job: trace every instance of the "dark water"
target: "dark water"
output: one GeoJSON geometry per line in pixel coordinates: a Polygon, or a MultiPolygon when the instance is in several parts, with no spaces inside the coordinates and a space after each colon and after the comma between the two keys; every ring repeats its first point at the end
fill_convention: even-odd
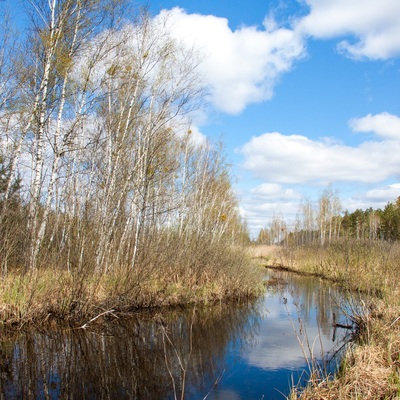
{"type": "MultiPolygon", "coordinates": [[[[340,295],[334,290],[314,279],[298,277],[280,273],[279,278],[287,283],[271,287],[263,298],[251,304],[228,306],[224,305],[183,311],[177,310],[165,314],[115,319],[102,328],[88,332],[77,330],[25,334],[13,342],[2,342],[0,349],[0,399],[201,399],[226,400],[249,399],[284,399],[292,384],[307,380],[307,360],[311,352],[319,360],[328,359],[342,343],[343,330],[333,332],[332,319],[334,311],[342,323],[339,306],[340,295]]],[[[336,366],[335,361],[325,365],[332,370],[336,366]]]]}

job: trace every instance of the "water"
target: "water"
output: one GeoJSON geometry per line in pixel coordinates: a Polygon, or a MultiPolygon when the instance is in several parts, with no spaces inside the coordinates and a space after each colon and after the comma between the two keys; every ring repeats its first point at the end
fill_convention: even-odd
{"type": "MultiPolygon", "coordinates": [[[[185,399],[235,400],[242,399],[284,399],[293,383],[307,380],[307,360],[312,352],[314,358],[320,360],[329,359],[342,344],[345,331],[341,329],[335,332],[332,323],[334,312],[340,322],[344,322],[339,306],[341,294],[315,279],[280,273],[275,276],[280,284],[272,286],[262,298],[255,302],[239,305],[223,305],[185,310],[176,310],[166,313],[115,319],[91,331],[69,330],[23,334],[16,341],[0,343],[0,399],[168,399],[181,398],[182,392],[185,399]]],[[[335,369],[337,358],[324,366],[331,371],[335,369]]]]}

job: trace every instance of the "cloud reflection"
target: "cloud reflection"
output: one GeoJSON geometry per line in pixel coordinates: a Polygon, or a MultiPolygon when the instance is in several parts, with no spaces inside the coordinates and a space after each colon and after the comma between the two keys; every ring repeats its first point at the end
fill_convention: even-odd
{"type": "Polygon", "coordinates": [[[281,293],[267,294],[264,299],[269,314],[260,324],[258,332],[252,347],[243,355],[249,365],[266,370],[290,369],[295,370],[304,366],[307,362],[306,357],[310,360],[311,356],[319,360],[323,359],[325,354],[332,351],[339,342],[332,342],[333,328],[331,324],[332,306],[334,310],[333,300],[328,293],[324,293],[322,287],[308,293],[306,288],[302,288],[301,296],[292,292],[293,287],[289,284],[281,293]],[[321,310],[331,309],[328,313],[321,318],[321,310]],[[331,303],[329,308],[325,303],[331,303]]]}

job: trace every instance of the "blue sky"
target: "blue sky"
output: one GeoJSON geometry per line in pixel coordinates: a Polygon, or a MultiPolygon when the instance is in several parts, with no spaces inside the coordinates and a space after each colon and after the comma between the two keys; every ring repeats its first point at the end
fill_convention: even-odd
{"type": "MultiPolygon", "coordinates": [[[[224,0],[149,0],[151,12],[155,19],[167,15],[173,23],[173,34],[190,46],[198,47],[204,58],[200,69],[209,88],[208,106],[194,122],[194,130],[213,139],[223,138],[228,161],[232,162],[242,215],[246,218],[253,237],[275,215],[282,214],[289,223],[294,220],[302,199],[317,200],[323,190],[330,185],[339,193],[343,208],[352,211],[358,208],[381,208],[400,194],[400,0],[250,0],[246,1],[224,0]]],[[[13,6],[13,1],[5,0],[5,4],[13,6]]]]}
{"type": "Polygon", "coordinates": [[[154,15],[170,10],[177,36],[200,47],[206,55],[203,70],[211,90],[207,115],[197,122],[199,132],[214,139],[222,137],[237,180],[236,185],[242,211],[254,236],[275,215],[283,215],[288,223],[294,220],[302,199],[316,200],[328,185],[338,192],[344,209],[353,211],[357,208],[381,208],[400,195],[400,4],[397,0],[339,0],[207,1],[154,0],[150,7],[154,15]]]}

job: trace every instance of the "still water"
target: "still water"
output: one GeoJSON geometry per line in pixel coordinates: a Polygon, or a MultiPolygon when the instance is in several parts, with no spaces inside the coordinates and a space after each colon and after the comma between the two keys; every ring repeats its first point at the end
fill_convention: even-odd
{"type": "MultiPolygon", "coordinates": [[[[263,297],[255,302],[239,305],[225,305],[173,311],[156,315],[147,314],[133,317],[116,319],[91,331],[69,330],[42,333],[34,332],[20,336],[17,341],[0,343],[0,399],[190,399],[231,400],[284,399],[293,383],[307,380],[307,359],[311,354],[324,365],[323,360],[330,360],[343,343],[345,333],[342,328],[335,331],[332,326],[333,312],[341,323],[346,321],[339,306],[342,301],[340,293],[317,280],[283,273],[274,273],[277,284],[271,286],[263,297]]],[[[325,366],[332,371],[338,362],[338,357],[325,366]]]]}

